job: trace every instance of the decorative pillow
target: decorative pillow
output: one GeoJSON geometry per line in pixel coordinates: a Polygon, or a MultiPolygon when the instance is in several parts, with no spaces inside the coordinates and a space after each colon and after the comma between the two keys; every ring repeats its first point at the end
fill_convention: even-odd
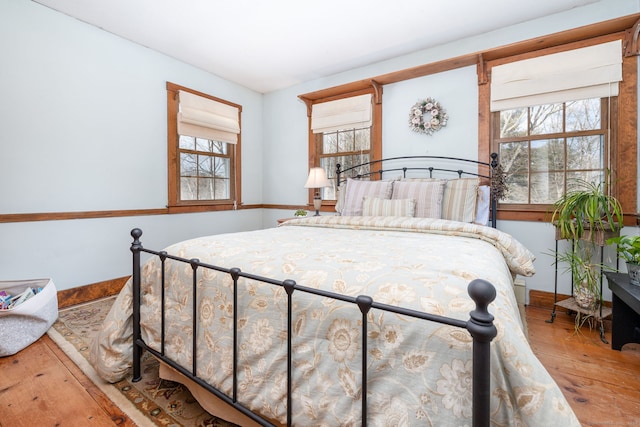
{"type": "Polygon", "coordinates": [[[430,181],[400,181],[394,183],[393,190],[392,199],[415,199],[415,217],[437,218],[441,218],[442,210],[443,195],[446,182],[445,180],[432,180],[430,181]]]}
{"type": "Polygon", "coordinates": [[[479,178],[461,178],[457,179],[448,180],[445,189],[443,199],[442,218],[444,219],[470,223],[474,221],[476,212],[476,206],[478,194],[479,178]]]}
{"type": "Polygon", "coordinates": [[[363,199],[365,196],[384,199],[390,199],[392,190],[392,181],[378,181],[356,180],[348,178],[346,188],[344,199],[344,205],[341,214],[344,216],[362,216],[362,211],[363,199]]]}
{"type": "Polygon", "coordinates": [[[344,182],[344,183],[336,188],[336,203],[335,208],[336,212],[340,213],[341,215],[344,206],[344,202],[346,189],[346,182],[344,182]]]}
{"type": "Polygon", "coordinates": [[[415,199],[381,199],[379,198],[363,197],[363,216],[389,216],[410,217],[414,216],[416,201],[415,199]]]}
{"type": "Polygon", "coordinates": [[[489,221],[490,203],[490,186],[486,185],[483,185],[478,188],[476,213],[474,223],[482,225],[488,225],[489,221]]]}

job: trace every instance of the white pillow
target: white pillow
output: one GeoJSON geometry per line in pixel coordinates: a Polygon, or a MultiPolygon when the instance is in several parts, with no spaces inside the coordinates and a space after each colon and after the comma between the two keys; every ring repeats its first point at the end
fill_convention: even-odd
{"type": "Polygon", "coordinates": [[[486,185],[483,185],[478,188],[477,202],[476,215],[474,221],[474,223],[482,225],[488,225],[489,221],[490,203],[490,186],[486,185]]]}
{"type": "Polygon", "coordinates": [[[392,181],[379,181],[355,180],[348,177],[341,215],[346,216],[362,216],[362,211],[363,199],[365,196],[384,199],[390,199],[392,190],[392,181]]]}
{"type": "Polygon", "coordinates": [[[344,183],[336,188],[336,203],[335,208],[336,212],[340,213],[341,215],[344,206],[344,202],[346,189],[346,182],[344,182],[344,183]]]}
{"type": "Polygon", "coordinates": [[[432,218],[441,218],[443,202],[443,197],[446,181],[442,180],[431,180],[429,181],[400,181],[394,183],[393,188],[392,199],[415,199],[415,217],[432,218]]]}
{"type": "Polygon", "coordinates": [[[415,199],[384,199],[368,197],[364,197],[363,202],[363,216],[389,216],[410,217],[414,216],[416,201],[415,199]]]}

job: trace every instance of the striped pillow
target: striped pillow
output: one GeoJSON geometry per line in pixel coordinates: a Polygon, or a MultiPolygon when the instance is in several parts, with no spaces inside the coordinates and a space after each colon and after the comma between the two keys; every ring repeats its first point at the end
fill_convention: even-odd
{"type": "Polygon", "coordinates": [[[363,216],[389,216],[410,217],[414,216],[416,200],[414,199],[382,199],[378,198],[364,197],[363,202],[363,216]]]}
{"type": "Polygon", "coordinates": [[[415,217],[437,218],[441,218],[444,187],[447,181],[441,180],[434,180],[432,181],[400,181],[394,183],[393,190],[392,199],[415,199],[415,217]]]}
{"type": "Polygon", "coordinates": [[[448,180],[444,192],[442,214],[443,219],[451,220],[469,223],[475,221],[476,209],[476,205],[478,196],[479,178],[462,178],[458,179],[448,180]]]}
{"type": "Polygon", "coordinates": [[[386,199],[390,199],[392,190],[392,181],[361,181],[348,178],[341,215],[346,216],[361,216],[362,214],[363,199],[365,196],[386,199]]]}

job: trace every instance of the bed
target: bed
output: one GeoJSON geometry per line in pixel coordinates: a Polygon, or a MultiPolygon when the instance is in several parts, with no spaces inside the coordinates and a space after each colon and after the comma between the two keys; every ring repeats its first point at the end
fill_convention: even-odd
{"type": "MultiPolygon", "coordinates": [[[[349,426],[354,425],[530,425],[579,425],[564,396],[533,353],[524,334],[513,289],[514,276],[534,274],[533,255],[511,236],[487,225],[442,218],[414,216],[425,209],[404,196],[417,186],[437,187],[443,200],[447,184],[433,184],[433,169],[423,178],[408,177],[405,171],[385,181],[411,183],[394,199],[392,193],[377,197],[380,183],[348,180],[341,216],[327,215],[286,221],[276,228],[195,238],[155,251],[142,247],[140,229],[132,230],[133,276],[119,295],[91,349],[91,361],[102,378],[114,382],[129,374],[139,378],[139,360],[143,350],[162,360],[160,376],[185,383],[210,413],[241,425],[349,426]],[[354,191],[362,205],[360,214],[348,214],[354,191]],[[141,255],[151,257],[142,264],[141,255]]],[[[489,171],[490,195],[493,188],[489,171]]]]}

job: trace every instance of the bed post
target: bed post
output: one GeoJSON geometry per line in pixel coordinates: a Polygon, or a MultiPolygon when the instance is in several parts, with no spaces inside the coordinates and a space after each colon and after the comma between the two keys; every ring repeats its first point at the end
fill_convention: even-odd
{"type": "MultiPolygon", "coordinates": [[[[502,173],[502,168],[498,169],[498,154],[494,152],[490,154],[491,159],[490,166],[490,174],[491,178],[490,187],[491,223],[492,228],[497,228],[497,203],[499,196],[496,186],[498,185],[502,185],[503,177],[497,176],[502,173]]],[[[505,190],[502,188],[501,193],[505,190]]]]}
{"type": "Polygon", "coordinates": [[[141,380],[141,348],[136,342],[141,339],[140,322],[140,254],[142,245],[139,239],[142,234],[142,230],[136,228],[131,231],[131,235],[134,239],[130,249],[133,255],[132,281],[133,303],[133,377],[132,381],[136,382],[141,380]]]}
{"type": "Polygon", "coordinates": [[[491,365],[490,344],[497,334],[497,330],[493,322],[494,318],[488,311],[488,305],[496,298],[496,290],[492,284],[482,279],[475,279],[468,285],[468,293],[477,306],[470,314],[470,319],[467,323],[467,328],[473,338],[473,360],[472,411],[472,427],[490,426],[490,400],[491,396],[490,391],[491,365]]]}

